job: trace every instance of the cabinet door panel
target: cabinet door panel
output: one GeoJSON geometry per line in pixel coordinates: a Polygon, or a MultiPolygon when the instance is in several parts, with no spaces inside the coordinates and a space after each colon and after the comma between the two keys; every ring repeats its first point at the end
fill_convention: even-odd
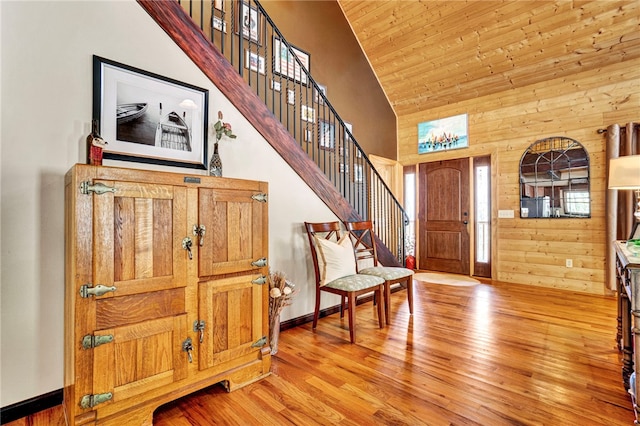
{"type": "Polygon", "coordinates": [[[166,185],[148,184],[112,181],[96,181],[115,188],[116,192],[94,196],[94,256],[96,260],[94,276],[97,284],[117,287],[116,293],[107,293],[104,297],[111,297],[118,295],[133,294],[185,286],[185,280],[187,253],[182,247],[182,239],[188,235],[186,228],[186,193],[184,188],[166,185]]]}
{"type": "Polygon", "coordinates": [[[201,224],[206,226],[207,234],[203,246],[199,247],[199,276],[204,277],[208,276],[257,269],[251,263],[264,256],[264,240],[263,223],[266,213],[266,205],[251,198],[257,191],[200,188],[199,193],[199,220],[201,224]]]}
{"type": "Polygon", "coordinates": [[[167,317],[126,326],[102,330],[100,334],[111,334],[114,338],[112,342],[94,348],[94,392],[113,392],[113,402],[118,402],[184,378],[187,374],[188,357],[186,352],[182,351],[182,343],[185,338],[187,321],[186,314],[173,317],[167,317]]]}
{"type": "Polygon", "coordinates": [[[235,277],[202,282],[199,285],[199,306],[200,318],[205,320],[206,326],[203,341],[200,345],[199,354],[199,369],[206,369],[253,352],[259,352],[261,347],[252,347],[252,344],[264,337],[263,326],[263,286],[250,282],[261,275],[244,275],[235,277]]]}
{"type": "Polygon", "coordinates": [[[179,186],[104,180],[94,182],[115,188],[115,192],[93,196],[94,283],[116,287],[115,291],[86,300],[93,305],[97,335],[111,334],[114,340],[94,348],[93,385],[94,393],[113,392],[113,402],[121,401],[186,377],[188,360],[186,352],[182,351],[182,343],[189,335],[187,324],[185,287],[188,253],[182,247],[182,239],[188,235],[186,220],[186,188],[179,186]]]}
{"type": "Polygon", "coordinates": [[[148,319],[178,315],[185,312],[185,293],[183,288],[165,290],[124,296],[101,299],[96,301],[96,329],[110,328],[145,321],[148,319]]]}

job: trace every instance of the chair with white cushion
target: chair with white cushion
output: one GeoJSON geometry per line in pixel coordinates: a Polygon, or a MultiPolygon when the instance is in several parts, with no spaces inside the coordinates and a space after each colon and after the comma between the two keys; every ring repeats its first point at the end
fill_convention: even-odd
{"type": "MultiPolygon", "coordinates": [[[[341,318],[343,314],[344,298],[347,297],[348,318],[351,344],[355,342],[356,330],[355,312],[356,300],[359,295],[374,292],[376,300],[382,300],[384,279],[371,275],[357,274],[355,257],[353,247],[348,234],[340,238],[340,222],[313,223],[305,222],[306,229],[313,261],[316,280],[316,298],[313,322],[313,329],[317,327],[320,305],[320,296],[322,291],[332,293],[341,296],[341,318]]],[[[377,306],[379,327],[384,328],[382,304],[378,302],[377,306]]]]}
{"type": "Polygon", "coordinates": [[[361,221],[357,222],[345,222],[345,226],[352,240],[357,264],[357,274],[376,276],[384,279],[384,300],[385,316],[387,324],[390,324],[390,305],[391,285],[399,283],[406,288],[410,314],[413,314],[413,270],[401,267],[388,267],[379,265],[377,256],[376,245],[376,239],[371,221],[361,221]]]}

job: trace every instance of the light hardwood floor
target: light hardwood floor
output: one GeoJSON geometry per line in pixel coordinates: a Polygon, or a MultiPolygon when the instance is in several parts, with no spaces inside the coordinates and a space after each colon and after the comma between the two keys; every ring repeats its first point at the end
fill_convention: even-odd
{"type": "MultiPolygon", "coordinates": [[[[393,293],[391,324],[380,331],[371,302],[357,307],[358,344],[350,345],[346,317],[342,321],[337,314],[321,319],[314,333],[309,324],[282,332],[278,352],[273,358],[273,374],[267,379],[227,394],[220,386],[214,386],[164,406],[156,412],[154,424],[158,426],[207,425],[280,425],[286,424],[403,425],[632,425],[634,418],[630,399],[622,385],[620,355],[616,347],[616,299],[494,282],[466,288],[415,282],[415,314],[409,317],[405,291],[393,293]]],[[[11,426],[57,424],[50,414],[50,423],[16,421],[11,426]]]]}

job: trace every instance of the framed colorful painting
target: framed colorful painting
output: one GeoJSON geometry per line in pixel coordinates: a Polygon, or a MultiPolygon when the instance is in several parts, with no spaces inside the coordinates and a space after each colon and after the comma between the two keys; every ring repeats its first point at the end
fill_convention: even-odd
{"type": "Polygon", "coordinates": [[[467,113],[455,116],[424,122],[418,124],[418,154],[420,154],[464,148],[468,147],[468,122],[467,113]]]}

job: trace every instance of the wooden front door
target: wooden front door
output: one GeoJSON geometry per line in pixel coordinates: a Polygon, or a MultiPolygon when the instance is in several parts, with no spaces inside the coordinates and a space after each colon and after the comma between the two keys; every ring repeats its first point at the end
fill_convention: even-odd
{"type": "Polygon", "coordinates": [[[470,207],[469,186],[469,158],[419,164],[419,192],[418,225],[419,229],[418,268],[423,269],[469,275],[470,265],[469,211],[470,207]]]}
{"type": "Polygon", "coordinates": [[[113,393],[112,403],[116,403],[184,378],[187,374],[188,354],[182,350],[182,343],[189,335],[185,310],[185,282],[188,254],[182,247],[182,240],[185,235],[186,188],[169,185],[115,181],[95,181],[116,189],[114,193],[93,195],[94,212],[93,217],[94,283],[116,289],[103,295],[86,299],[86,303],[94,304],[95,336],[113,335],[112,341],[93,348],[93,391],[97,394],[108,392],[113,393]]]}

